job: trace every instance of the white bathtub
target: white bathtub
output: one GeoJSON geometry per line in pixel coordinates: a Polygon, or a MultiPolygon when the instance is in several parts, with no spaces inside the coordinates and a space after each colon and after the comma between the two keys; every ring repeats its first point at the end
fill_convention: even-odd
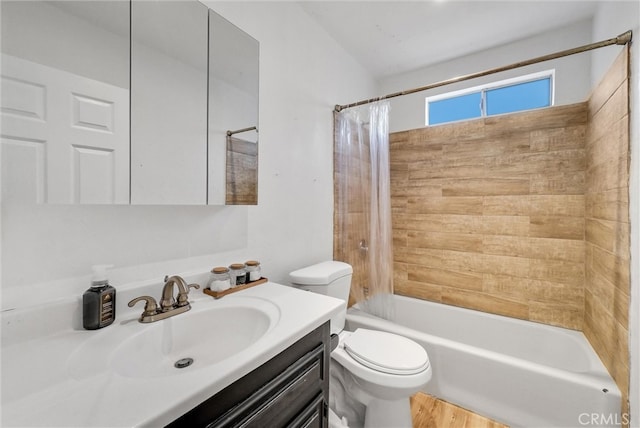
{"type": "Polygon", "coordinates": [[[427,350],[433,370],[433,377],[424,392],[514,427],[563,427],[600,426],[609,427],[620,426],[621,393],[583,334],[576,331],[400,296],[393,296],[395,307],[395,322],[390,322],[367,314],[356,308],[350,308],[347,314],[347,329],[352,331],[359,327],[393,332],[413,339],[427,350]]]}

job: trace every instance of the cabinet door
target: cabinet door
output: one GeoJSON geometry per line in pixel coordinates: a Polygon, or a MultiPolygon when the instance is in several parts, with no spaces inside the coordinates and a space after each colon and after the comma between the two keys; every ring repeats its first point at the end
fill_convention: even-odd
{"type": "Polygon", "coordinates": [[[204,205],[207,201],[207,72],[208,50],[208,7],[195,1],[133,0],[131,7],[131,204],[191,204],[204,205]]]}
{"type": "Polygon", "coordinates": [[[258,201],[258,114],[259,82],[259,42],[213,11],[209,11],[210,19],[209,46],[209,173],[209,204],[246,205],[256,205],[258,201]]]}

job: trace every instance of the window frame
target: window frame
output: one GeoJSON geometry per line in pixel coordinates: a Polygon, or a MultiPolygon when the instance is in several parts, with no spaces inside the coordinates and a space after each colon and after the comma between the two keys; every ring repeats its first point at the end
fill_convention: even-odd
{"type": "MultiPolygon", "coordinates": [[[[500,115],[501,114],[491,115],[486,115],[486,91],[497,89],[549,78],[550,80],[550,106],[555,106],[555,69],[541,71],[488,83],[467,88],[426,97],[425,100],[425,126],[434,126],[483,118],[500,115]],[[480,115],[476,117],[446,122],[442,122],[434,124],[429,124],[429,103],[470,94],[480,92],[481,98],[480,115]]],[[[528,111],[538,109],[519,110],[517,111],[528,111]]],[[[505,115],[510,113],[501,113],[505,115]]]]}

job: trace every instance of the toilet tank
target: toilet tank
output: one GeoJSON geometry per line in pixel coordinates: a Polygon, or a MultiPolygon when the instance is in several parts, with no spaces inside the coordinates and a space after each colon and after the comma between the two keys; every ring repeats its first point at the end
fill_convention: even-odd
{"type": "Polygon", "coordinates": [[[331,333],[338,333],[344,329],[346,312],[353,270],[350,264],[337,261],[326,261],[297,270],[290,273],[290,277],[292,284],[298,288],[329,296],[343,300],[344,304],[340,313],[331,319],[331,333]]]}

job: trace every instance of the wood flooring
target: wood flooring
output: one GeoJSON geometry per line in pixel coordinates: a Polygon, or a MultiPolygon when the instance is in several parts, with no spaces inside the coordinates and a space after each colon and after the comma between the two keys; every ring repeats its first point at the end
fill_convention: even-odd
{"type": "Polygon", "coordinates": [[[423,393],[419,393],[411,397],[411,407],[413,423],[413,428],[509,428],[508,426],[497,422],[431,396],[423,393]]]}

